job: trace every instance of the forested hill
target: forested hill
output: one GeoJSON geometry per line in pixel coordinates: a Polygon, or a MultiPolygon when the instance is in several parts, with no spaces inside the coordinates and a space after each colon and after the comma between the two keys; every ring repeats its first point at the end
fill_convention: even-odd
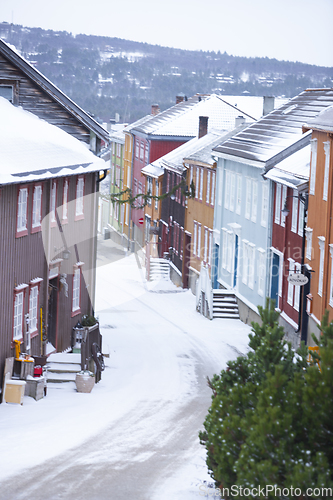
{"type": "Polygon", "coordinates": [[[223,95],[239,95],[244,94],[261,96],[268,95],[292,97],[306,88],[323,87],[333,87],[333,69],[300,63],[295,63],[266,58],[251,58],[230,56],[226,52],[192,51],[169,48],[110,37],[83,35],[72,36],[72,33],[24,27],[7,23],[0,23],[0,37],[6,42],[14,45],[24,57],[79,105],[100,120],[107,121],[118,113],[121,121],[131,122],[151,112],[151,104],[159,104],[160,109],[164,110],[174,104],[176,95],[182,93],[189,96],[199,93],[217,93],[223,95]]]}

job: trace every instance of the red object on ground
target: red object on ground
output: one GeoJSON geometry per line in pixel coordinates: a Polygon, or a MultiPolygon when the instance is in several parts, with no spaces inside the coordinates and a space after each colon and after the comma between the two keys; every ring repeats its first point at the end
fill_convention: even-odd
{"type": "Polygon", "coordinates": [[[34,369],[34,377],[40,377],[42,374],[42,366],[38,365],[36,365],[34,369]]]}

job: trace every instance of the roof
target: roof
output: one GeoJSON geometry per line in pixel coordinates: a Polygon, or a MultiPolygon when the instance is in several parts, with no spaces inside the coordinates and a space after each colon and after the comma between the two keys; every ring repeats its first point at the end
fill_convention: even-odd
{"type": "MultiPolygon", "coordinates": [[[[243,95],[239,96],[227,96],[223,95],[222,97],[225,101],[246,112],[257,120],[261,118],[263,115],[264,97],[256,96],[243,95]]],[[[276,109],[286,103],[291,99],[287,98],[275,97],[274,100],[274,109],[276,109]]]]}
{"type": "Polygon", "coordinates": [[[304,130],[309,129],[321,131],[333,132],[333,105],[329,107],[320,112],[318,116],[312,120],[311,120],[305,125],[304,126],[304,130]]]}
{"type": "Polygon", "coordinates": [[[278,155],[298,140],[302,135],[302,126],[305,122],[314,118],[323,110],[333,105],[333,89],[308,89],[292,99],[287,103],[273,111],[214,149],[219,156],[241,162],[257,164],[263,166],[270,160],[275,157],[278,159],[278,155]]]}
{"type": "Polygon", "coordinates": [[[7,184],[43,180],[49,178],[82,174],[105,169],[105,162],[92,153],[85,144],[59,128],[39,118],[31,113],[13,105],[5,99],[0,97],[0,185],[7,184]]]}
{"type": "Polygon", "coordinates": [[[247,123],[253,123],[255,119],[251,116],[230,104],[226,102],[220,97],[216,95],[196,94],[196,95],[175,105],[168,109],[156,115],[152,116],[140,124],[133,124],[130,130],[133,133],[137,133],[147,135],[149,139],[168,138],[183,138],[187,140],[192,137],[196,137],[198,133],[199,116],[205,116],[209,117],[208,124],[208,131],[213,129],[224,130],[230,130],[234,128],[236,118],[243,115],[247,123]]]}
{"type": "Polygon", "coordinates": [[[0,39],[0,53],[2,54],[40,87],[50,98],[56,102],[79,121],[83,125],[96,134],[96,136],[108,142],[109,133],[86,112],[81,108],[57,87],[40,72],[29,63],[18,53],[14,47],[10,46],[0,39]]]}
{"type": "Polygon", "coordinates": [[[307,145],[283,160],[274,167],[269,170],[264,176],[265,178],[270,179],[275,182],[283,184],[289,187],[296,188],[309,180],[310,168],[310,162],[311,146],[307,145]]]}

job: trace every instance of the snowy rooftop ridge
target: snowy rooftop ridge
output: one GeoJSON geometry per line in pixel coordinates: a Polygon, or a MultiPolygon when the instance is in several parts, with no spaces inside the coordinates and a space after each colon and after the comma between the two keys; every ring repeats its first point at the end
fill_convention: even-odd
{"type": "Polygon", "coordinates": [[[24,181],[31,181],[67,175],[74,175],[101,170],[105,168],[105,162],[94,155],[84,144],[61,129],[39,118],[33,114],[11,104],[5,98],[0,98],[0,184],[16,183],[24,181]]]}

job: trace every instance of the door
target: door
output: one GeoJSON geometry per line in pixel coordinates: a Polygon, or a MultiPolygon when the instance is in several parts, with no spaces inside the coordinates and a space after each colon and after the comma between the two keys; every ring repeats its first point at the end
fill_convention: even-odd
{"type": "Polygon", "coordinates": [[[275,300],[275,307],[278,307],[278,302],[279,282],[280,262],[280,258],[278,254],[274,253],[273,252],[272,261],[272,268],[271,289],[271,296],[270,294],[271,299],[275,300]]]}
{"type": "Polygon", "coordinates": [[[49,280],[48,299],[48,331],[47,329],[48,336],[48,340],[56,349],[57,343],[57,321],[58,299],[58,277],[49,280]]]}
{"type": "Polygon", "coordinates": [[[237,281],[238,263],[238,235],[235,235],[235,244],[234,269],[233,284],[233,288],[237,287],[236,286],[237,281]]]}

